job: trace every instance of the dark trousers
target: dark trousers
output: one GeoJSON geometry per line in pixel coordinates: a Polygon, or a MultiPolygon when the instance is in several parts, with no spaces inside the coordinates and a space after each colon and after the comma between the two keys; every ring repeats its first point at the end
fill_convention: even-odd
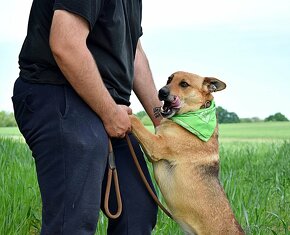
{"type": "MultiPolygon", "coordinates": [[[[80,98],[69,85],[30,84],[25,82],[18,78],[14,86],[13,101],[15,117],[20,130],[31,150],[35,161],[38,180],[43,204],[42,213],[42,223],[41,234],[87,235],[95,233],[100,208],[102,209],[104,192],[106,181],[108,146],[108,137],[100,119],[80,98]]],[[[125,139],[113,139],[112,142],[116,160],[123,205],[123,210],[119,219],[109,220],[108,233],[117,235],[130,234],[135,235],[150,234],[156,222],[157,207],[147,192],[135,167],[125,139]]],[[[139,146],[134,137],[130,137],[144,172],[151,183],[146,164],[139,146]]],[[[115,191],[111,189],[110,206],[113,212],[116,207],[115,191]]]]}

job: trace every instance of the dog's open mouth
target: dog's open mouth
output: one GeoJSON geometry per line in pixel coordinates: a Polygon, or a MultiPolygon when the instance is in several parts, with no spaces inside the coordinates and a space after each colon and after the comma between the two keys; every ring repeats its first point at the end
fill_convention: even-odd
{"type": "Polygon", "coordinates": [[[164,104],[162,108],[161,109],[161,115],[165,118],[169,118],[175,115],[175,113],[177,113],[181,107],[181,102],[178,96],[168,96],[168,97],[165,101],[164,99],[164,104]]]}

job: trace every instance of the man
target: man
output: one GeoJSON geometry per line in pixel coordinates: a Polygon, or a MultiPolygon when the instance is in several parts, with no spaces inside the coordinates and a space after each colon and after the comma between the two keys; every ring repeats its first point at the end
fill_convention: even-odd
{"type": "MultiPolygon", "coordinates": [[[[108,148],[108,136],[112,138],[122,197],[123,209],[121,216],[115,220],[109,220],[108,234],[150,234],[156,222],[157,208],[141,181],[130,155],[128,147],[123,137],[130,131],[130,121],[127,115],[131,113],[129,98],[132,88],[156,126],[160,121],[154,118],[152,108],[160,105],[147,60],[139,39],[142,34],[141,21],[141,0],[69,0],[34,0],[30,14],[27,35],[19,56],[20,76],[15,83],[13,99],[15,115],[18,125],[30,148],[35,159],[37,175],[43,204],[41,234],[78,234],[82,235],[95,233],[99,210],[103,200],[106,173],[108,148]]],[[[130,136],[144,171],[149,180],[148,171],[139,146],[134,137],[130,136]]],[[[110,208],[116,208],[114,194],[110,195],[110,208]]]]}

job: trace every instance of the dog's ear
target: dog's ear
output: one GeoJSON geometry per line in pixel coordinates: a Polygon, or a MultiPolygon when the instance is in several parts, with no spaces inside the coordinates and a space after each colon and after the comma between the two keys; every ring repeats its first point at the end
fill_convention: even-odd
{"type": "Polygon", "coordinates": [[[204,80],[203,85],[206,86],[209,92],[213,92],[220,91],[226,88],[226,84],[218,79],[213,77],[205,77],[204,80]]]}

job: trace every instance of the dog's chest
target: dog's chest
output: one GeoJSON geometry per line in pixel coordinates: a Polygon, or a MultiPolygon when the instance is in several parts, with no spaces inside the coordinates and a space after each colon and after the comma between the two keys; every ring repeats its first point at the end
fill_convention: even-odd
{"type": "Polygon", "coordinates": [[[162,191],[165,190],[170,190],[171,187],[172,189],[172,185],[170,185],[174,182],[175,166],[175,165],[166,160],[161,160],[157,162],[155,162],[153,163],[154,175],[157,182],[162,191]]]}

